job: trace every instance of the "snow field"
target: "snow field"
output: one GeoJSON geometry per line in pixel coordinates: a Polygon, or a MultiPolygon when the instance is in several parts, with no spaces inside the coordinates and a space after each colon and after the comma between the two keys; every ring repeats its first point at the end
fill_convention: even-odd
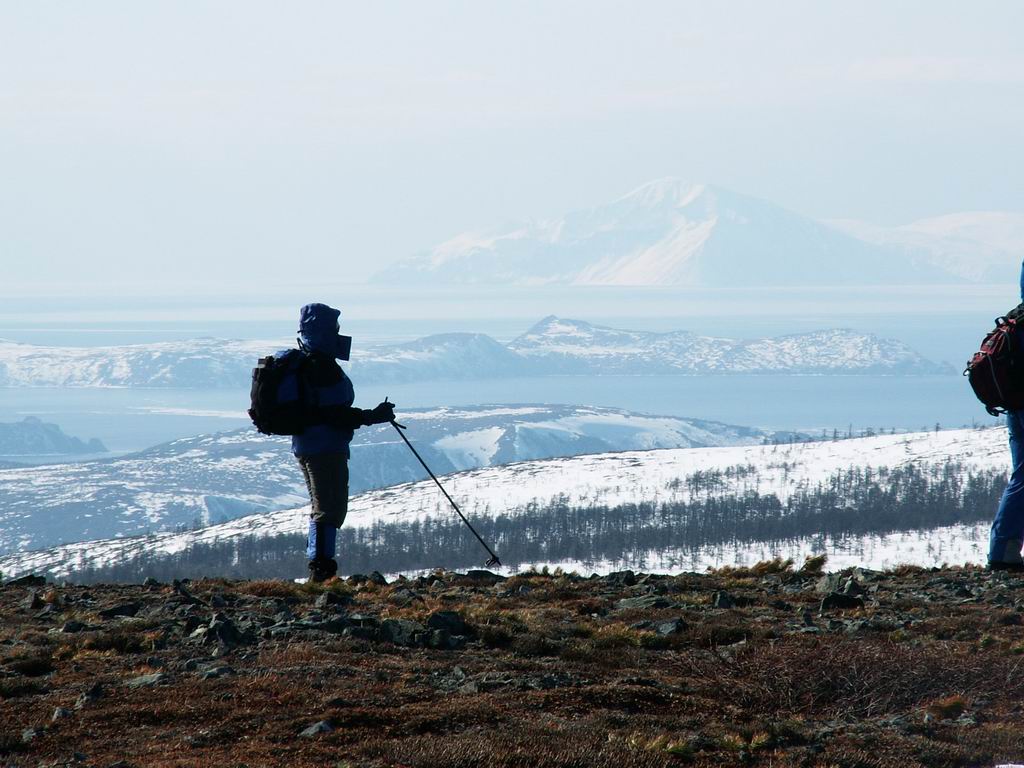
{"type": "MultiPolygon", "coordinates": [[[[695,495],[682,480],[696,473],[750,466],[755,471],[721,479],[730,485],[715,491],[774,493],[783,501],[799,489],[811,487],[839,471],[855,467],[892,468],[913,464],[961,462],[966,472],[1009,468],[1005,427],[891,435],[813,443],[624,452],[525,462],[452,474],[441,480],[467,516],[512,513],[532,502],[543,504],[557,498],[571,505],[618,504],[693,500],[695,495]]],[[[931,565],[975,561],[981,557],[987,526],[976,525],[844,540],[804,540],[778,551],[768,546],[716,547],[696,553],[651,552],[649,570],[690,570],[729,564],[746,564],[778,556],[796,558],[825,550],[833,567],[851,564],[882,568],[902,562],[931,565]]],[[[238,537],[304,533],[307,526],[308,506],[271,513],[252,515],[197,531],[158,534],[140,538],[84,542],[0,558],[0,572],[14,574],[48,568],[61,575],[86,561],[105,566],[143,551],[175,553],[192,543],[222,541],[238,537]]],[[[401,523],[454,514],[432,481],[427,480],[364,493],[350,499],[346,528],[367,528],[376,522],[401,523]]],[[[592,563],[558,564],[567,569],[614,570],[624,564],[592,563]]]]}

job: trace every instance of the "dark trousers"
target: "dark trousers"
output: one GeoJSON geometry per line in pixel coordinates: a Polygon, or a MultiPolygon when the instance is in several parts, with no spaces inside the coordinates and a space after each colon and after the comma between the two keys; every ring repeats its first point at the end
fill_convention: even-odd
{"type": "Polygon", "coordinates": [[[336,528],[341,528],[347,513],[349,474],[346,454],[341,453],[332,453],[297,457],[309,492],[311,503],[311,521],[321,522],[336,528]]]}

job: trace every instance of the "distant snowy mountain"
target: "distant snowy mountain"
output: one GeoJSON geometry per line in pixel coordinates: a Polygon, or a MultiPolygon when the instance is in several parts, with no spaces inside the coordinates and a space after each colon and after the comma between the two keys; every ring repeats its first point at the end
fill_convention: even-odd
{"type": "Polygon", "coordinates": [[[31,345],[0,340],[0,387],[28,386],[45,387],[179,387],[200,388],[235,387],[247,382],[257,359],[291,343],[285,342],[244,341],[206,338],[185,341],[111,347],[55,347],[31,345]]]}
{"type": "MultiPolygon", "coordinates": [[[[508,345],[482,334],[458,333],[432,335],[407,343],[356,350],[348,367],[359,384],[555,375],[759,373],[920,374],[945,372],[946,368],[926,360],[901,342],[849,330],[831,330],[765,339],[737,340],[698,336],[689,332],[655,333],[627,331],[549,316],[508,345]]],[[[142,387],[247,388],[257,358],[289,345],[285,342],[201,339],[192,341],[107,348],[59,348],[0,342],[0,387],[142,387]]]]}
{"type": "MultiPolygon", "coordinates": [[[[228,520],[250,513],[297,506],[309,498],[287,438],[268,438],[248,429],[178,440],[121,458],[28,468],[0,469],[0,554],[80,540],[132,535],[228,520]]],[[[609,408],[517,405],[403,411],[400,418],[409,428],[408,435],[433,470],[441,474],[519,461],[622,450],[760,443],[774,433],[700,420],[642,415],[609,408]]],[[[352,449],[350,488],[353,493],[428,477],[389,424],[358,430],[352,449]]]]}
{"type": "Polygon", "coordinates": [[[44,422],[33,416],[27,416],[21,422],[7,423],[0,423],[0,457],[7,458],[28,457],[37,458],[45,456],[66,456],[86,454],[105,453],[107,449],[102,442],[94,438],[86,441],[65,434],[58,425],[44,422]]]}
{"type": "Polygon", "coordinates": [[[549,373],[628,374],[792,373],[807,374],[843,373],[914,374],[949,372],[947,366],[929,361],[901,342],[843,329],[814,332],[766,339],[739,340],[695,335],[686,331],[661,333],[625,331],[550,316],[510,343],[509,349],[531,360],[538,369],[549,373]]]}
{"type": "Polygon", "coordinates": [[[510,228],[460,234],[428,251],[389,266],[378,278],[419,283],[529,285],[541,284],[704,287],[926,284],[953,282],[958,278],[911,250],[868,241],[765,201],[717,187],[669,178],[651,182],[612,202],[551,220],[523,224],[510,228]]]}
{"type": "Polygon", "coordinates": [[[357,356],[349,365],[353,375],[360,382],[398,383],[444,379],[456,379],[523,376],[529,373],[525,368],[523,359],[505,345],[484,334],[462,333],[449,333],[433,335],[402,344],[374,347],[357,356]]]}
{"type": "Polygon", "coordinates": [[[929,262],[948,273],[973,282],[1006,283],[1016,280],[1024,254],[1024,214],[1008,212],[967,212],[919,220],[903,226],[884,227],[853,220],[835,220],[829,223],[854,237],[885,247],[898,247],[916,255],[919,260],[929,262]]]}
{"type": "MultiPolygon", "coordinates": [[[[869,468],[880,478],[891,470],[914,466],[930,477],[947,478],[951,467],[964,476],[971,472],[1004,473],[1007,467],[1005,428],[902,434],[825,442],[623,452],[533,461],[474,470],[446,477],[446,485],[466,515],[479,519],[521,514],[556,500],[562,506],[600,504],[606,506],[696,500],[712,494],[774,494],[781,502],[819,483],[838,483],[853,468],[869,468]]],[[[987,542],[987,522],[860,537],[814,537],[784,545],[772,542],[712,547],[706,551],[683,553],[652,549],[635,562],[564,562],[559,565],[586,571],[636,567],[652,570],[695,570],[711,565],[751,563],[776,556],[799,556],[823,549],[830,553],[830,566],[890,567],[899,563],[983,562],[987,542]]],[[[110,565],[147,554],[180,552],[196,544],[305,533],[309,508],[301,508],[249,516],[196,531],[71,544],[44,551],[13,553],[0,558],[0,569],[5,575],[48,571],[58,576],[89,565],[110,565]]],[[[369,533],[371,527],[420,523],[454,514],[429,480],[368,492],[352,499],[344,529],[369,533]]]]}

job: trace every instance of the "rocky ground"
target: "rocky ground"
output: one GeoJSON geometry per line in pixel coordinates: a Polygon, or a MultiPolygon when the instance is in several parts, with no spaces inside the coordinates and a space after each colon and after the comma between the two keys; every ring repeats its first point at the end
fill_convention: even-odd
{"type": "Polygon", "coordinates": [[[820,572],[820,561],[797,568],[776,561],[748,569],[668,576],[625,572],[598,578],[532,573],[504,579],[484,571],[445,573],[389,583],[377,574],[316,586],[280,581],[202,581],[100,586],[55,586],[27,577],[0,586],[0,766],[466,766],[510,767],[585,766],[986,766],[1023,759],[1024,577],[974,569],[820,572]]]}

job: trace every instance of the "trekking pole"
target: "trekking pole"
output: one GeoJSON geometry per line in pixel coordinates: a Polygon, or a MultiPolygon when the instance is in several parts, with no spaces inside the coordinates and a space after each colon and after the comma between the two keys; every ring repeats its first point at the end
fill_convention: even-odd
{"type": "Polygon", "coordinates": [[[393,419],[390,422],[420,463],[437,485],[462,520],[491,557],[485,565],[486,567],[501,566],[500,560],[490,547],[474,528],[425,462],[403,432],[408,428],[393,419]]]}

